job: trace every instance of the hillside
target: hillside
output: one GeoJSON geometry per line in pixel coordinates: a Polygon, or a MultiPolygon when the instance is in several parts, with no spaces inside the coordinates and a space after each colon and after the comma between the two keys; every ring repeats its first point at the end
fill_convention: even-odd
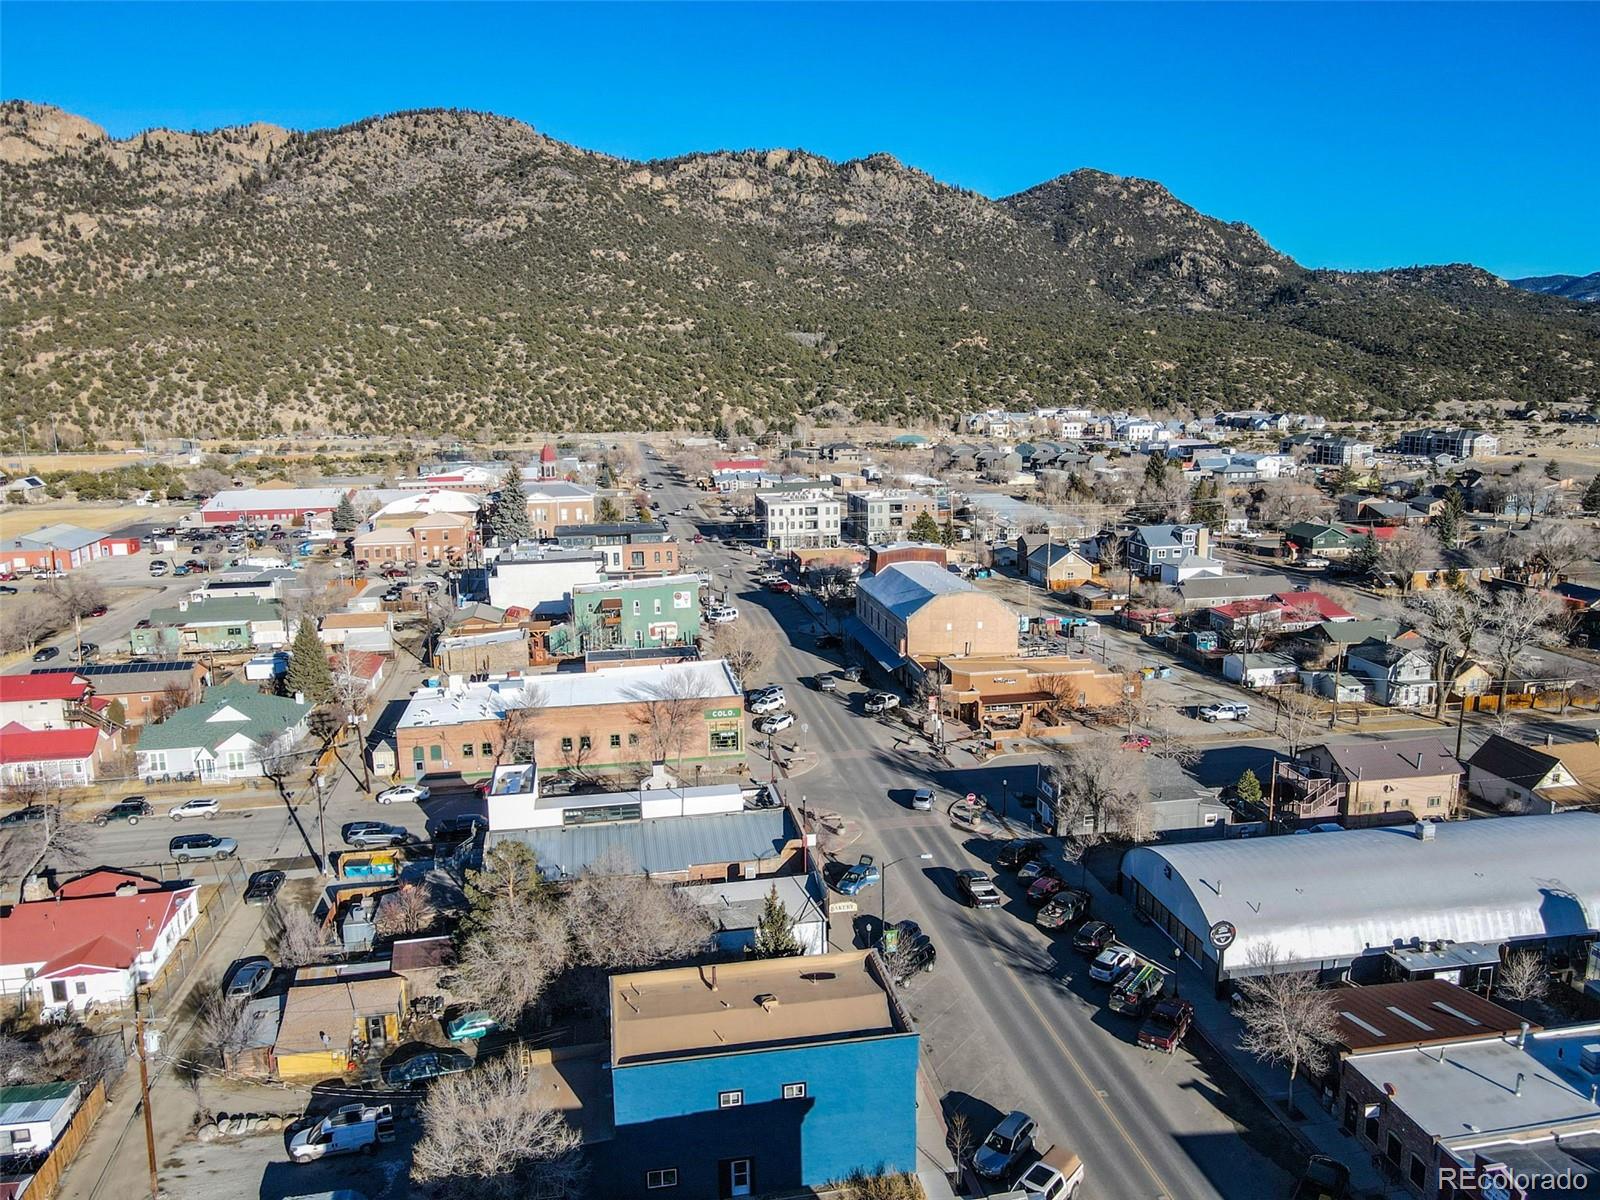
{"type": "Polygon", "coordinates": [[[998,202],[946,185],[883,154],[839,164],[796,149],[714,153],[648,163],[623,161],[555,142],[521,122],[461,111],[411,112],[304,135],[261,124],[198,134],[152,131],[123,142],[63,111],[13,101],[0,109],[0,316],[11,335],[0,344],[0,437],[12,443],[55,422],[66,441],[172,433],[246,437],[302,428],[381,433],[700,426],[787,427],[801,419],[931,422],[973,405],[1069,402],[1206,409],[1263,403],[1360,416],[1565,400],[1595,393],[1600,312],[1519,290],[1467,266],[1350,275],[1305,270],[1249,230],[1200,215],[1156,184],[1081,170],[998,202]]]}
{"type": "Polygon", "coordinates": [[[1593,272],[1584,276],[1568,275],[1555,275],[1528,277],[1510,280],[1512,286],[1528,291],[1585,303],[1600,302],[1600,272],[1593,272]]]}

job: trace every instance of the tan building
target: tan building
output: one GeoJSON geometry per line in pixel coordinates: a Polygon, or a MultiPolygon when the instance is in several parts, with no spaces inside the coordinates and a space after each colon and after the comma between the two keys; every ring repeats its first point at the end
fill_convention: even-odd
{"type": "Polygon", "coordinates": [[[411,519],[404,525],[396,523],[377,525],[353,536],[353,551],[355,558],[375,562],[404,562],[427,563],[432,561],[463,563],[470,558],[479,543],[474,519],[448,512],[437,512],[411,519]]]}
{"type": "Polygon", "coordinates": [[[532,537],[539,539],[554,538],[557,526],[594,524],[596,510],[594,489],[566,481],[549,479],[528,483],[524,487],[532,537]]]}
{"type": "Polygon", "coordinates": [[[446,673],[466,675],[503,674],[528,668],[530,662],[527,632],[519,628],[441,638],[437,646],[436,665],[446,673]]]}
{"type": "Polygon", "coordinates": [[[1311,820],[1335,817],[1366,825],[1419,820],[1449,820],[1460,815],[1462,765],[1437,736],[1312,746],[1291,763],[1281,763],[1271,799],[1279,817],[1311,820]]]}
{"type": "Polygon", "coordinates": [[[941,658],[1017,654],[1020,632],[1016,614],[1004,603],[938,565],[925,562],[903,562],[861,579],[858,584],[854,635],[885,671],[898,672],[909,666],[916,676],[941,658]]]}
{"type": "Polygon", "coordinates": [[[387,526],[363,531],[354,535],[352,551],[355,559],[375,563],[390,563],[415,561],[415,541],[407,528],[387,526]]]}
{"type": "Polygon", "coordinates": [[[1127,687],[1137,696],[1141,683],[1136,675],[1127,676],[1103,667],[1089,659],[1062,655],[1028,658],[1014,656],[941,659],[938,665],[940,713],[977,729],[1017,731],[1023,736],[1032,736],[1042,728],[1065,725],[1067,714],[1088,709],[1105,709],[1119,704],[1127,687]]]}

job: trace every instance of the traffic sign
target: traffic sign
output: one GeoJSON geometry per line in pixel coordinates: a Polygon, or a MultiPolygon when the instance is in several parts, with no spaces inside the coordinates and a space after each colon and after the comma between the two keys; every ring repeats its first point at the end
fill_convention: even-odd
{"type": "Polygon", "coordinates": [[[1219,949],[1226,949],[1237,938],[1237,930],[1234,924],[1228,921],[1219,921],[1210,926],[1209,937],[1212,945],[1219,949]]]}

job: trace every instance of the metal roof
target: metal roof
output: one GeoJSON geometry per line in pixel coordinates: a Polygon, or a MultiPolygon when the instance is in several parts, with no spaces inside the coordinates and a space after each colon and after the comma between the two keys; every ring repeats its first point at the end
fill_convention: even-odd
{"type": "Polygon", "coordinates": [[[1521,1017],[1473,992],[1441,979],[1428,979],[1336,989],[1329,993],[1337,1015],[1338,1041],[1345,1049],[1360,1052],[1381,1048],[1491,1036],[1518,1030],[1521,1017]]]}
{"type": "Polygon", "coordinates": [[[939,564],[913,561],[895,563],[872,575],[862,578],[858,584],[858,591],[865,594],[902,620],[915,613],[937,595],[979,591],[976,587],[939,564]]]}
{"type": "Polygon", "coordinates": [[[75,1096],[80,1087],[79,1083],[70,1081],[44,1084],[28,1084],[0,1087],[0,1126],[12,1126],[50,1121],[59,1109],[75,1096]]]}
{"type": "Polygon", "coordinates": [[[510,839],[522,842],[533,851],[541,873],[548,878],[571,878],[605,856],[621,856],[647,874],[680,874],[692,866],[773,860],[798,833],[783,809],[575,825],[558,828],[490,831],[487,838],[490,846],[510,839]]]}
{"type": "Polygon", "coordinates": [[[1238,933],[1223,963],[1228,974],[1247,973],[1251,949],[1271,945],[1285,963],[1333,963],[1384,952],[1411,939],[1496,942],[1596,933],[1600,923],[1600,813],[1569,813],[1436,823],[1430,841],[1419,838],[1411,826],[1137,848],[1127,853],[1122,870],[1202,938],[1217,921],[1231,921],[1238,933]]]}

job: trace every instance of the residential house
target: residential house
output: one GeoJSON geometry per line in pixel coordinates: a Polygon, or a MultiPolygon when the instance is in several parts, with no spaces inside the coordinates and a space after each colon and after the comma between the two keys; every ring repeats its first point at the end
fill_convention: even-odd
{"type": "Polygon", "coordinates": [[[257,648],[276,648],[289,644],[289,631],[281,605],[277,601],[258,599],[217,599],[195,602],[180,600],[177,606],[152,610],[147,620],[149,624],[130,631],[130,645],[133,654],[138,656],[178,653],[237,653],[257,648]]]}
{"type": "Polygon", "coordinates": [[[713,461],[711,472],[712,485],[720,494],[753,489],[770,477],[766,460],[759,458],[735,458],[713,461]]]}
{"type": "Polygon", "coordinates": [[[1226,567],[1221,560],[1196,554],[1191,554],[1175,560],[1160,563],[1158,576],[1159,582],[1168,586],[1175,586],[1195,577],[1218,577],[1227,574],[1226,567]]]}
{"type": "Polygon", "coordinates": [[[588,673],[566,672],[469,684],[454,676],[441,687],[423,687],[411,694],[396,731],[399,766],[415,779],[435,775],[479,775],[491,772],[503,754],[507,715],[533,705],[540,715],[528,737],[537,739],[539,772],[640,777],[661,761],[701,772],[724,773],[741,771],[745,760],[742,689],[724,659],[657,666],[633,666],[588,673]],[[665,716],[660,706],[686,701],[697,704],[691,720],[676,712],[665,716]]]}
{"type": "Polygon", "coordinates": [[[381,654],[392,654],[394,650],[394,615],[388,611],[371,612],[339,612],[326,614],[320,621],[319,637],[329,648],[369,651],[381,654]]]}
{"type": "Polygon", "coordinates": [[[297,768],[307,762],[294,749],[305,736],[312,705],[301,699],[266,694],[244,683],[214,686],[201,701],[143,729],[137,748],[139,776],[165,778],[192,774],[204,780],[251,778],[281,771],[286,762],[297,768]]]}
{"type": "Polygon", "coordinates": [[[826,900],[818,875],[804,874],[715,881],[683,887],[679,893],[697,903],[713,928],[713,943],[720,954],[743,957],[754,951],[760,921],[770,895],[775,891],[789,920],[791,930],[804,955],[821,955],[829,952],[826,900]]]}
{"type": "Polygon", "coordinates": [[[1299,522],[1292,525],[1285,531],[1284,538],[1286,544],[1300,559],[1316,556],[1332,559],[1347,558],[1355,551],[1357,540],[1346,531],[1335,526],[1316,522],[1299,522]]]}
{"type": "Polygon", "coordinates": [[[1560,743],[1548,738],[1543,744],[1527,745],[1498,734],[1492,734],[1467,762],[1469,794],[1492,806],[1513,813],[1556,811],[1563,808],[1600,806],[1600,737],[1560,743]]]}
{"type": "Polygon", "coordinates": [[[22,675],[0,675],[0,725],[16,724],[39,730],[63,728],[88,723],[90,718],[87,712],[92,692],[91,684],[78,668],[64,668],[60,670],[22,675]]]}
{"type": "Polygon", "coordinates": [[[1437,685],[1433,677],[1433,663],[1421,645],[1396,642],[1367,641],[1349,648],[1345,657],[1346,668],[1350,673],[1370,680],[1375,703],[1389,707],[1404,708],[1422,708],[1434,703],[1437,685]]]}
{"type": "Polygon", "coordinates": [[[668,530],[656,522],[627,522],[563,526],[556,529],[554,539],[562,550],[599,552],[603,557],[603,568],[608,575],[635,577],[673,575],[680,570],[680,548],[668,530]]]}
{"type": "Polygon", "coordinates": [[[1285,655],[1270,653],[1235,653],[1224,655],[1221,671],[1224,678],[1255,690],[1284,686],[1298,682],[1299,664],[1285,655]]]}
{"type": "Polygon", "coordinates": [[[3,496],[6,503],[27,503],[47,495],[48,486],[43,479],[36,475],[25,475],[6,481],[0,488],[0,496],[3,496]]]}
{"type": "Polygon", "coordinates": [[[1438,737],[1421,737],[1341,744],[1325,743],[1311,747],[1290,763],[1280,763],[1275,796],[1279,810],[1291,812],[1304,821],[1357,818],[1367,823],[1392,823],[1407,820],[1449,820],[1459,815],[1462,765],[1438,737]]]}
{"type": "Polygon", "coordinates": [[[310,1083],[344,1075],[348,1062],[361,1044],[380,1056],[387,1048],[401,1045],[409,999],[405,977],[384,971],[344,972],[328,967],[304,967],[297,970],[284,998],[271,1056],[275,1075],[280,1081],[310,1083]]]}
{"type": "Polygon", "coordinates": [[[769,549],[785,551],[801,548],[837,546],[841,538],[843,505],[831,489],[808,488],[798,491],[762,491],[755,495],[757,517],[763,524],[763,536],[769,549]]]}
{"type": "Polygon", "coordinates": [[[495,631],[518,627],[519,622],[509,610],[481,602],[474,602],[462,606],[453,611],[447,624],[448,631],[455,636],[495,631]]]}
{"type": "Polygon", "coordinates": [[[641,578],[575,586],[572,591],[572,612],[569,624],[552,630],[548,640],[552,653],[578,654],[594,648],[639,647],[693,643],[700,636],[701,614],[698,579],[690,574],[657,578],[641,578]]]}
{"type": "Polygon", "coordinates": [[[231,489],[220,492],[205,502],[199,511],[201,525],[279,525],[285,528],[331,528],[331,517],[340,502],[350,494],[349,489],[340,487],[282,488],[265,487],[231,489]]]}
{"type": "Polygon", "coordinates": [[[938,659],[957,656],[1015,654],[1020,641],[1017,615],[997,598],[930,562],[901,562],[858,581],[855,616],[850,623],[851,635],[887,673],[905,671],[919,677],[924,667],[938,659]]]}
{"type": "Polygon", "coordinates": [[[553,537],[558,526],[592,524],[596,517],[596,490],[587,486],[561,480],[549,479],[526,485],[524,489],[532,537],[538,539],[547,539],[553,537]]]}
{"type": "Polygon", "coordinates": [[[1208,625],[1222,635],[1228,645],[1243,642],[1259,645],[1278,632],[1283,616],[1283,605],[1275,598],[1256,600],[1240,600],[1206,609],[1203,616],[1208,625]]]}
{"type": "Polygon", "coordinates": [[[848,442],[827,443],[819,447],[819,458],[834,463],[859,465],[867,461],[866,452],[858,445],[848,442]]]}
{"type": "Polygon", "coordinates": [[[1029,581],[1052,591],[1067,590],[1091,580],[1094,575],[1094,565],[1069,542],[1045,542],[1030,549],[1022,565],[1029,581]]]}
{"type": "Polygon", "coordinates": [[[906,1017],[876,954],[865,950],[617,975],[610,978],[610,1056],[614,1138],[596,1158],[596,1194],[644,1200],[666,1187],[693,1196],[740,1196],[820,1188],[856,1173],[913,1172],[918,1164],[916,1144],[919,1038],[906,1017]]]}
{"type": "Polygon", "coordinates": [[[33,675],[60,675],[81,677],[91,686],[94,699],[109,709],[112,704],[121,704],[123,723],[127,726],[142,725],[152,718],[152,714],[163,712],[168,703],[190,704],[199,700],[210,677],[202,660],[139,661],[124,663],[90,664],[74,667],[34,668],[33,675]]]}
{"type": "Polygon", "coordinates": [[[1293,590],[1293,585],[1287,576],[1279,574],[1241,574],[1220,575],[1198,574],[1175,585],[1180,598],[1177,607],[1186,611],[1210,607],[1239,600],[1259,600],[1293,590]]]}
{"type": "Polygon", "coordinates": [[[1124,550],[1128,568],[1142,577],[1149,578],[1159,576],[1162,565],[1192,556],[1208,557],[1210,547],[1210,529],[1202,524],[1174,525],[1174,524],[1136,526],[1125,539],[1124,550]]]}
{"type": "Polygon", "coordinates": [[[123,556],[139,552],[142,544],[138,537],[85,529],[65,523],[58,523],[0,542],[0,567],[16,572],[35,570],[67,571],[102,558],[123,556]]]}
{"type": "Polygon", "coordinates": [[[843,532],[850,540],[868,546],[905,541],[919,516],[925,513],[937,521],[939,517],[938,501],[930,495],[902,490],[856,491],[847,492],[847,516],[843,532]]]}
{"type": "Polygon", "coordinates": [[[91,1004],[121,1007],[132,998],[135,986],[157,979],[199,914],[198,887],[186,882],[169,884],[130,872],[100,868],[68,881],[46,898],[26,901],[0,910],[0,993],[39,1001],[47,1011],[82,1011],[91,1004]]]}
{"type": "Polygon", "coordinates": [[[32,729],[15,722],[0,726],[0,782],[16,786],[39,783],[49,786],[67,788],[89,786],[113,763],[121,748],[120,734],[92,725],[45,729],[32,729]]]}
{"type": "MultiPolygon", "coordinates": [[[[47,1155],[69,1126],[83,1099],[83,1083],[75,1081],[0,1086],[0,1160],[29,1160],[47,1155]]],[[[24,1195],[23,1191],[16,1191],[12,1197],[24,1195]]],[[[21,1186],[26,1189],[30,1180],[25,1180],[21,1186]]]]}

